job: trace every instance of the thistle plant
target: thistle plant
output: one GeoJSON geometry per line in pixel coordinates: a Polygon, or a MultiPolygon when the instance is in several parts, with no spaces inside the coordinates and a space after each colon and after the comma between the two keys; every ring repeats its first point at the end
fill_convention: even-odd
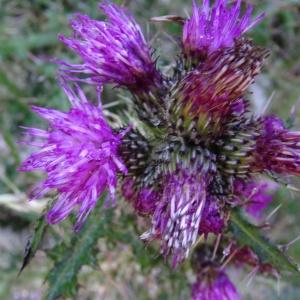
{"type": "MultiPolygon", "coordinates": [[[[300,132],[290,130],[281,119],[272,115],[258,115],[251,112],[248,89],[261,69],[270,52],[256,45],[244,34],[263,19],[263,14],[253,18],[251,5],[247,5],[243,14],[240,0],[231,4],[226,0],[217,0],[212,4],[206,0],[201,5],[194,2],[191,16],[187,19],[175,18],[182,26],[182,37],[179,47],[180,54],[172,65],[172,72],[164,73],[159,68],[159,60],[145,38],[140,27],[126,9],[109,2],[100,3],[100,7],[108,19],[104,21],[94,20],[82,14],[75,15],[70,24],[74,34],[70,37],[62,35],[58,38],[80,57],[80,64],[58,60],[60,83],[72,106],[67,113],[48,108],[33,107],[34,111],[49,123],[48,130],[25,128],[30,137],[26,142],[38,148],[21,166],[21,171],[42,170],[48,177],[32,191],[32,197],[37,199],[53,190],[57,193],[57,198],[45,217],[50,224],[59,223],[72,213],[76,213],[75,231],[79,231],[100,197],[106,195],[103,210],[110,205],[116,205],[124,199],[131,204],[137,215],[146,220],[150,220],[150,225],[140,237],[148,244],[159,244],[161,256],[175,268],[179,268],[191,257],[197,280],[192,286],[191,299],[242,299],[224,271],[229,263],[236,266],[247,265],[254,267],[256,271],[276,276],[285,268],[289,271],[297,272],[297,267],[275,246],[262,237],[259,229],[248,222],[249,218],[259,218],[272,199],[270,194],[277,184],[271,180],[284,183],[287,175],[300,176],[300,132]],[[129,95],[124,101],[128,111],[118,110],[112,113],[119,114],[118,123],[107,117],[99,96],[105,84],[112,84],[121,94],[124,89],[129,95]],[[82,88],[86,85],[94,85],[100,101],[96,105],[86,97],[82,88]]],[[[171,17],[165,16],[164,20],[173,21],[171,17]]]]}

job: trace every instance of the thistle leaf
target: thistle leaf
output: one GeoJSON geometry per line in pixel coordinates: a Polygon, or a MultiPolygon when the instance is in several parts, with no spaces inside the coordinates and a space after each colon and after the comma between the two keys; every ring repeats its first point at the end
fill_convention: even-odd
{"type": "Polygon", "coordinates": [[[40,246],[47,228],[48,224],[45,219],[44,214],[43,212],[42,214],[37,220],[31,237],[27,242],[24,253],[23,261],[21,267],[19,271],[19,276],[21,273],[35,255],[40,246]]]}
{"type": "Polygon", "coordinates": [[[233,233],[234,237],[240,245],[247,245],[251,247],[253,251],[257,254],[260,259],[262,263],[270,264],[274,267],[279,271],[287,271],[295,274],[299,272],[297,265],[292,262],[277,246],[271,243],[268,239],[263,236],[258,228],[247,221],[241,214],[238,210],[233,210],[231,214],[231,218],[230,231],[233,233]]]}
{"type": "Polygon", "coordinates": [[[59,252],[64,254],[59,256],[59,260],[55,262],[54,266],[48,274],[47,279],[49,286],[46,295],[44,299],[49,300],[53,300],[58,298],[63,295],[68,297],[72,297],[76,294],[77,288],[77,276],[80,270],[83,265],[91,265],[95,263],[94,254],[95,247],[99,238],[105,236],[112,219],[112,209],[102,209],[102,203],[99,204],[90,215],[80,232],[74,235],[69,245],[61,244],[59,252]]]}

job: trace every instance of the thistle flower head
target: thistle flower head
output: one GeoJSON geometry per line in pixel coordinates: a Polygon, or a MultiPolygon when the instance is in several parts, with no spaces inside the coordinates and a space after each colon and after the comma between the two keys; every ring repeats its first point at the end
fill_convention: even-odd
{"type": "Polygon", "coordinates": [[[250,40],[242,39],[234,43],[232,47],[219,50],[209,54],[206,60],[188,73],[174,86],[171,97],[174,103],[172,109],[172,113],[179,117],[189,115],[198,126],[199,131],[202,125],[206,131],[209,130],[219,131],[222,126],[228,121],[228,117],[233,114],[238,114],[244,102],[241,98],[247,89],[254,81],[255,76],[259,73],[263,63],[268,54],[267,50],[257,47],[250,40]]]}
{"type": "Polygon", "coordinates": [[[161,199],[159,200],[153,215],[151,230],[143,234],[142,238],[147,239],[160,238],[162,241],[162,251],[166,257],[171,252],[173,255],[173,265],[178,265],[176,264],[189,255],[190,248],[195,242],[197,238],[203,210],[205,205],[206,197],[205,178],[205,174],[197,175],[183,169],[179,169],[176,173],[171,174],[165,178],[164,188],[161,194],[161,199]]]}
{"type": "Polygon", "coordinates": [[[245,205],[246,212],[255,218],[259,219],[263,210],[267,207],[272,200],[272,193],[278,186],[276,183],[270,180],[263,180],[251,181],[246,183],[240,180],[237,180],[234,185],[235,193],[238,197],[238,201],[244,201],[245,205]]]}
{"type": "Polygon", "coordinates": [[[105,190],[109,191],[110,200],[114,203],[118,172],[126,173],[126,168],[117,152],[124,132],[115,134],[106,121],[100,108],[88,102],[82,90],[77,86],[74,92],[63,83],[64,90],[72,106],[69,112],[62,112],[52,109],[33,107],[33,111],[49,122],[48,131],[34,128],[26,128],[27,133],[38,140],[32,144],[40,149],[31,155],[22,163],[21,171],[27,171],[40,170],[47,174],[47,178],[35,188],[33,198],[38,198],[53,189],[59,192],[58,198],[47,215],[48,222],[54,224],[63,220],[78,207],[76,229],[80,228],[87,216],[97,203],[99,197],[105,190]]]}
{"type": "Polygon", "coordinates": [[[192,288],[191,297],[192,300],[216,300],[214,299],[223,300],[242,300],[242,298],[237,291],[233,284],[224,272],[216,268],[210,267],[206,267],[198,276],[197,281],[193,284],[192,288]]]}
{"type": "Polygon", "coordinates": [[[264,170],[281,174],[290,174],[298,176],[300,175],[300,131],[291,131],[285,128],[284,122],[280,118],[273,116],[266,116],[263,120],[263,131],[258,141],[257,150],[257,160],[256,167],[259,171],[264,170]]]}
{"type": "MultiPolygon", "coordinates": [[[[234,285],[230,280],[226,274],[224,270],[224,265],[220,267],[220,262],[222,259],[221,251],[213,251],[212,247],[206,244],[200,242],[195,248],[191,260],[191,265],[194,272],[196,276],[196,280],[192,286],[191,291],[191,300],[213,300],[217,299],[232,300],[240,300],[242,299],[234,285]],[[212,256],[212,250],[214,254],[212,256]]],[[[237,251],[239,249],[234,249],[233,243],[230,244],[230,249],[227,250],[228,253],[232,253],[231,250],[237,251]]]]}
{"type": "Polygon", "coordinates": [[[68,47],[81,57],[83,64],[79,65],[62,63],[65,73],[76,74],[81,73],[85,74],[84,80],[89,83],[112,83],[121,86],[125,86],[134,89],[148,89],[157,84],[161,80],[161,76],[155,67],[155,63],[152,59],[151,55],[152,51],[146,41],[139,26],[131,15],[125,9],[109,2],[101,3],[100,7],[108,17],[108,21],[100,21],[94,20],[85,15],[77,14],[71,22],[71,26],[74,32],[74,36],[69,38],[62,35],[59,37],[68,47]]]}
{"type": "Polygon", "coordinates": [[[263,14],[251,20],[252,8],[249,4],[243,16],[241,13],[241,0],[237,0],[231,7],[228,7],[228,0],[218,0],[210,7],[210,0],[203,0],[202,6],[199,6],[194,0],[192,16],[185,22],[183,30],[183,51],[185,56],[197,61],[207,57],[207,55],[221,48],[232,47],[235,40],[241,37],[246,32],[257,24],[263,18],[263,14]]]}

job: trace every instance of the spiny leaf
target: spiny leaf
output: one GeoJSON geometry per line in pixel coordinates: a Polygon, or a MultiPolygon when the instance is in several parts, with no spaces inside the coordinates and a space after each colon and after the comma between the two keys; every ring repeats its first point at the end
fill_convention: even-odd
{"type": "Polygon", "coordinates": [[[291,262],[289,258],[285,256],[285,254],[263,236],[260,231],[257,227],[249,223],[241,214],[238,210],[233,210],[231,214],[231,220],[230,229],[238,243],[242,245],[246,245],[250,246],[260,259],[262,263],[266,263],[270,264],[275,267],[279,271],[287,271],[300,274],[297,265],[291,262]]]}
{"type": "Polygon", "coordinates": [[[94,250],[99,238],[105,236],[112,219],[112,209],[102,209],[101,200],[99,204],[94,210],[79,233],[75,234],[71,241],[70,245],[67,246],[62,244],[59,249],[64,255],[60,256],[60,260],[56,262],[54,266],[50,271],[47,277],[47,280],[49,285],[47,293],[45,297],[46,300],[53,300],[58,298],[63,295],[70,297],[75,295],[77,288],[77,276],[82,266],[87,264],[91,265],[95,262],[94,257],[94,250]]]}
{"type": "Polygon", "coordinates": [[[25,248],[23,260],[22,265],[20,269],[19,274],[20,275],[21,273],[35,255],[37,250],[39,249],[41,243],[45,233],[48,225],[44,217],[44,211],[41,216],[37,219],[31,238],[28,240],[25,248]]]}

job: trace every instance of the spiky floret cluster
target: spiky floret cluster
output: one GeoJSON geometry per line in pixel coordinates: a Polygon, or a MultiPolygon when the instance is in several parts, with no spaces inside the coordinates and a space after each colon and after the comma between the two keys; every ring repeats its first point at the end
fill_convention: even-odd
{"type": "Polygon", "coordinates": [[[227,0],[216,0],[214,6],[210,7],[210,0],[203,0],[202,6],[199,6],[195,0],[194,0],[192,16],[184,23],[183,32],[183,51],[187,60],[197,63],[200,60],[204,59],[208,54],[220,49],[233,46],[235,40],[262,20],[263,14],[260,15],[253,20],[251,20],[252,11],[253,9],[251,5],[248,5],[245,14],[241,17],[241,0],[237,0],[234,5],[230,8],[227,6],[228,2],[227,0]]]}
{"type": "Polygon", "coordinates": [[[157,204],[152,220],[152,226],[151,230],[143,234],[142,238],[147,240],[158,237],[162,239],[162,250],[166,256],[169,252],[174,251],[173,264],[175,264],[183,258],[188,256],[191,247],[195,242],[197,238],[202,215],[207,197],[206,192],[206,173],[202,174],[201,170],[198,171],[198,174],[182,168],[178,168],[178,171],[170,174],[166,176],[161,197],[157,204]]]}
{"type": "MultiPolygon", "coordinates": [[[[195,249],[192,256],[192,267],[196,275],[196,280],[191,288],[191,300],[213,300],[217,299],[224,300],[242,300],[242,298],[233,284],[225,273],[222,269],[215,261],[220,259],[218,253],[213,254],[216,256],[213,260],[211,255],[212,251],[207,245],[199,244],[195,249]]],[[[236,251],[235,245],[231,245],[229,252],[236,251]]],[[[249,251],[247,258],[252,254],[249,251]]]]}
{"type": "Polygon", "coordinates": [[[49,122],[49,130],[44,130],[33,128],[25,128],[27,134],[35,138],[33,144],[31,139],[23,141],[40,149],[30,155],[23,163],[20,170],[24,171],[43,170],[49,177],[37,185],[32,194],[32,198],[39,198],[52,189],[56,189],[59,193],[58,199],[47,215],[48,222],[52,224],[58,223],[67,217],[78,206],[76,230],[80,228],[88,215],[95,206],[101,194],[108,188],[110,199],[115,204],[115,199],[117,180],[117,170],[126,175],[127,169],[118,153],[118,147],[125,132],[115,134],[106,122],[101,107],[95,106],[88,101],[79,86],[75,85],[75,93],[65,83],[61,84],[72,106],[69,112],[64,113],[56,110],[37,107],[32,107],[33,111],[49,122]]]}
{"type": "MultiPolygon", "coordinates": [[[[149,240],[158,239],[161,243],[161,250],[165,257],[172,254],[174,266],[187,257],[199,235],[211,233],[220,233],[226,225],[231,207],[260,199],[261,205],[256,205],[256,212],[263,208],[267,202],[266,189],[259,189],[260,184],[256,178],[258,174],[272,173],[300,175],[300,132],[292,132],[285,128],[282,121],[274,117],[259,117],[251,114],[246,91],[260,70],[268,52],[241,35],[261,20],[261,16],[251,21],[252,8],[248,6],[245,15],[240,17],[241,0],[230,6],[227,0],[218,0],[211,8],[208,0],[204,0],[201,8],[194,2],[192,17],[183,23],[183,40],[181,60],[175,68],[173,76],[165,76],[157,68],[150,49],[138,25],[125,9],[107,2],[100,6],[108,17],[108,21],[95,21],[86,16],[78,15],[70,22],[75,34],[72,38],[61,37],[62,41],[80,56],[84,63],[77,65],[60,62],[61,70],[67,79],[95,84],[111,83],[130,92],[141,125],[129,127],[125,136],[122,128],[111,129],[109,124],[105,121],[101,110],[88,103],[80,89],[66,91],[74,108],[68,113],[39,109],[35,110],[50,122],[50,131],[28,130],[35,136],[40,136],[47,141],[39,145],[42,149],[23,164],[23,170],[28,171],[40,168],[49,175],[43,186],[43,193],[55,187],[61,195],[52,211],[56,217],[50,218],[50,222],[59,221],[74,208],[81,205],[79,212],[79,223],[94,206],[97,198],[107,188],[113,196],[118,176],[124,197],[132,203],[137,212],[152,218],[152,226],[142,237],[149,240]],[[256,190],[254,197],[249,189],[256,190]],[[248,201],[236,201],[244,198],[248,201]]],[[[225,276],[218,274],[216,284],[225,276]]]]}
{"type": "Polygon", "coordinates": [[[265,170],[281,174],[290,174],[299,176],[300,172],[299,156],[300,154],[300,131],[290,131],[286,129],[283,121],[275,116],[267,116],[262,119],[263,125],[263,133],[260,137],[257,144],[257,149],[258,149],[256,159],[256,168],[260,171],[265,170]]]}
{"type": "Polygon", "coordinates": [[[83,65],[65,64],[64,72],[68,74],[84,73],[89,77],[84,79],[89,83],[113,83],[122,86],[130,87],[133,89],[146,89],[160,81],[161,79],[159,72],[155,69],[155,64],[151,57],[151,49],[146,42],[139,26],[127,11],[113,4],[101,4],[100,7],[109,18],[108,22],[98,21],[92,19],[85,15],[77,14],[70,23],[76,38],[68,38],[62,35],[59,37],[66,45],[80,56],[83,61],[83,65]]]}
{"type": "Polygon", "coordinates": [[[203,271],[207,274],[202,274],[200,278],[193,284],[192,289],[191,300],[211,300],[215,299],[222,300],[242,300],[242,297],[238,293],[236,289],[232,283],[224,272],[217,269],[211,268],[203,271]]]}

